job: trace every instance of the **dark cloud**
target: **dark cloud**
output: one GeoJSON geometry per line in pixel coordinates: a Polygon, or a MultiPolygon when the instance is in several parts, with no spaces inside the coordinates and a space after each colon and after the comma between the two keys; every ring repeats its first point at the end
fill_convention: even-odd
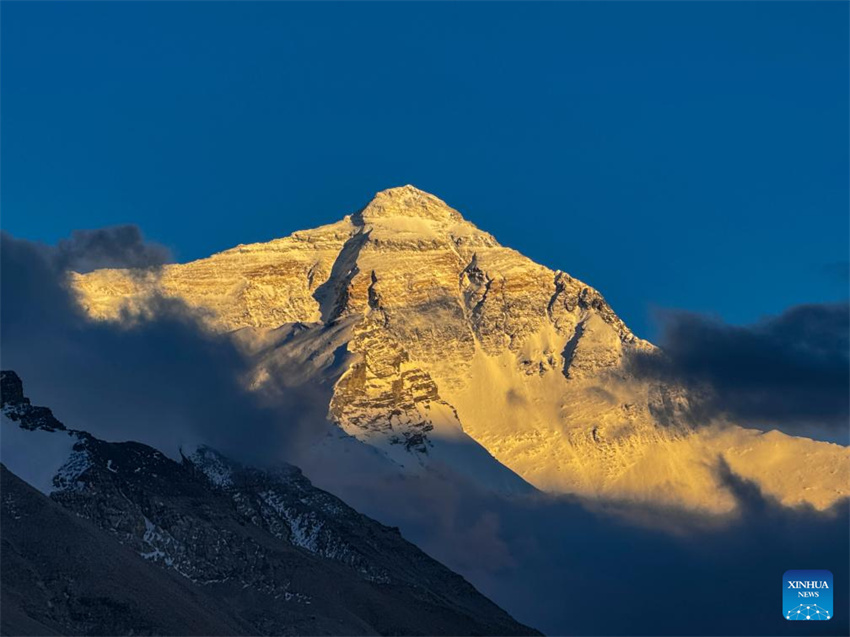
{"type": "Polygon", "coordinates": [[[762,494],[758,486],[734,474],[720,457],[715,468],[725,488],[735,497],[738,509],[727,515],[696,514],[674,509],[622,503],[605,505],[543,494],[509,498],[481,490],[463,480],[429,475],[401,478],[360,475],[355,467],[322,484],[363,512],[402,529],[404,535],[446,565],[465,575],[484,593],[521,620],[549,635],[782,635],[798,634],[781,615],[781,575],[791,568],[826,568],[835,575],[835,618],[830,625],[806,626],[806,634],[848,635],[848,564],[850,560],[850,509],[846,500],[824,513],[808,507],[789,508],[762,494]]]}
{"type": "Polygon", "coordinates": [[[778,427],[792,433],[830,432],[838,436],[846,434],[850,412],[850,307],[847,303],[797,305],[778,315],[747,326],[730,325],[706,316],[682,312],[669,312],[662,315],[661,353],[636,355],[630,362],[636,373],[645,377],[683,385],[691,390],[691,402],[699,418],[726,417],[746,425],[778,427]]]}
{"type": "Polygon", "coordinates": [[[173,455],[180,445],[204,442],[234,456],[255,461],[269,461],[283,458],[310,428],[301,426],[313,418],[323,419],[315,394],[286,389],[271,396],[244,389],[252,365],[228,337],[209,333],[199,327],[198,316],[176,300],[151,298],[150,320],[133,322],[132,327],[87,320],[66,286],[66,268],[84,264],[135,265],[157,265],[164,252],[141,244],[139,230],[123,228],[76,234],[54,247],[18,240],[3,232],[0,256],[0,335],[3,367],[19,372],[35,403],[49,404],[66,426],[84,429],[109,440],[133,439],[151,444],[173,455]]]}
{"type": "Polygon", "coordinates": [[[69,239],[64,239],[59,242],[53,251],[52,257],[58,267],[82,273],[102,268],[148,268],[160,266],[171,261],[170,251],[162,245],[145,241],[139,228],[134,225],[124,225],[92,230],[75,230],[69,239]]]}

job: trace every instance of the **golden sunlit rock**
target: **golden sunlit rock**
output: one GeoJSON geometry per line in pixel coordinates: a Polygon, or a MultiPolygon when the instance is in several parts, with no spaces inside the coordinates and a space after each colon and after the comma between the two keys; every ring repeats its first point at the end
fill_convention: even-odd
{"type": "MultiPolygon", "coordinates": [[[[473,439],[502,464],[541,490],[604,499],[638,501],[720,513],[736,506],[718,468],[722,463],[786,506],[807,504],[823,510],[849,494],[850,460],[847,447],[772,432],[764,433],[725,424],[691,421],[685,391],[632,377],[622,362],[629,353],[654,347],[633,335],[596,290],[561,271],[553,271],[500,244],[434,196],[408,186],[381,191],[363,210],[332,224],[265,243],[240,246],[192,263],[165,266],[158,274],[105,269],[73,277],[73,285],[90,316],[116,320],[123,310],[138,311],[153,292],[176,298],[205,312],[211,329],[238,333],[242,343],[257,351],[258,381],[284,369],[287,383],[335,382],[328,416],[347,433],[378,448],[401,465],[420,467],[439,461],[482,478],[486,461],[448,452],[453,442],[473,439]],[[340,347],[350,355],[342,370],[334,365],[340,347]]],[[[507,488],[510,480],[489,469],[483,481],[507,488]]]]}

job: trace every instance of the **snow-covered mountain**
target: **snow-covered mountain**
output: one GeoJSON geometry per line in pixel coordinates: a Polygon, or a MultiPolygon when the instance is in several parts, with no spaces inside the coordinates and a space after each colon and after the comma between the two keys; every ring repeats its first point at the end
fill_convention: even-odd
{"type": "Polygon", "coordinates": [[[269,471],[245,467],[204,446],[186,452],[179,462],[142,443],[103,441],[86,432],[68,429],[46,408],[31,405],[15,372],[0,372],[2,447],[2,554],[0,572],[3,594],[2,633],[7,634],[349,634],[539,634],[514,620],[463,579],[406,541],[397,529],[381,525],[311,484],[296,467],[282,465],[269,471]]]}
{"type": "MultiPolygon", "coordinates": [[[[850,471],[848,448],[838,445],[694,419],[683,389],[634,377],[626,363],[630,354],[655,349],[630,331],[597,290],[559,270],[538,265],[472,224],[441,200],[409,185],[380,192],[360,211],[337,222],[264,243],[239,246],[201,260],[150,271],[101,270],[71,277],[81,304],[92,317],[115,321],[145,310],[155,294],[177,298],[202,312],[209,329],[232,333],[256,359],[255,387],[274,381],[292,386],[329,385],[327,415],[342,438],[353,437],[377,450],[403,472],[453,470],[498,491],[541,490],[597,498],[648,502],[713,512],[727,512],[736,505],[717,473],[720,462],[785,505],[806,503],[823,510],[848,494],[850,471]]],[[[325,443],[316,453],[325,459],[338,451],[325,443]]]]}

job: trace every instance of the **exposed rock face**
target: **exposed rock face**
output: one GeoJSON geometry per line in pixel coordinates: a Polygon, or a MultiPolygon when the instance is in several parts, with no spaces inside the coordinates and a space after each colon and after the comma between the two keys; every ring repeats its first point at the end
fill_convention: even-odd
{"type": "Polygon", "coordinates": [[[723,490],[714,470],[721,455],[733,470],[785,504],[808,503],[822,509],[848,494],[850,464],[846,447],[809,440],[693,421],[685,394],[679,388],[648,384],[632,377],[622,363],[630,351],[653,349],[652,345],[634,336],[595,289],[561,271],[550,270],[505,247],[435,197],[409,186],[379,192],[363,210],[338,222],[267,243],[238,247],[196,262],[166,266],[157,276],[107,269],[72,278],[82,304],[94,318],[119,319],[121,309],[139,310],[152,293],[175,297],[205,312],[211,329],[239,332],[246,345],[297,326],[299,336],[258,357],[258,380],[275,370],[288,370],[287,382],[335,382],[328,416],[345,431],[378,448],[409,469],[443,461],[468,474],[487,473],[487,484],[522,486],[492,466],[502,464],[539,489],[596,497],[636,499],[714,511],[729,511],[735,500],[723,490]],[[484,447],[492,458],[475,444],[476,463],[442,450],[448,441],[473,442],[484,447]],[[350,355],[343,367],[336,366],[327,346],[330,339],[350,355]],[[813,463],[828,469],[816,474],[809,470],[813,463]]]}
{"type": "Polygon", "coordinates": [[[64,425],[56,419],[49,408],[32,406],[29,399],[24,395],[22,382],[14,372],[0,371],[0,408],[10,418],[19,422],[21,427],[25,429],[40,429],[49,431],[64,430],[64,425]]]}
{"type": "Polygon", "coordinates": [[[84,432],[45,426],[26,429],[30,412],[37,411],[19,391],[20,381],[13,372],[3,372],[3,438],[14,441],[14,452],[3,448],[3,562],[4,622],[12,611],[8,633],[190,634],[535,634],[477,592],[469,583],[404,540],[397,529],[387,527],[355,511],[339,499],[313,486],[294,466],[266,471],[242,467],[208,448],[194,449],[178,463],[146,445],[133,442],[109,443],[84,432]],[[49,449],[69,440],[50,482],[37,485],[50,500],[38,495],[5,469],[29,477],[32,464],[50,461],[49,449]],[[56,539],[54,526],[40,528],[46,520],[61,524],[68,534],[56,539]],[[165,604],[161,599],[163,590],[175,597],[165,604]],[[22,453],[21,437],[28,443],[28,453],[22,453]],[[123,582],[116,564],[127,574],[123,582]]]}
{"type": "Polygon", "coordinates": [[[0,489],[3,495],[0,507],[2,526],[0,577],[3,613],[0,617],[0,632],[5,635],[66,635],[89,634],[117,635],[128,634],[208,635],[249,634],[252,627],[221,607],[220,601],[179,575],[151,565],[94,524],[61,507],[0,465],[0,489]]]}

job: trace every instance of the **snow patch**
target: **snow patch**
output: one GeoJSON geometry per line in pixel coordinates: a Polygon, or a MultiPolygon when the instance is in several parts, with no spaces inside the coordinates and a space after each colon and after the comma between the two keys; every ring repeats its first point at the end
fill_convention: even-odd
{"type": "MultiPolygon", "coordinates": [[[[145,530],[142,540],[153,550],[146,552],[139,552],[140,556],[147,560],[158,562],[162,562],[169,567],[174,567],[174,559],[161,549],[160,546],[169,546],[175,544],[174,540],[170,535],[166,535],[161,529],[145,516],[144,518],[145,530]]],[[[180,574],[189,577],[182,573],[180,574]]]]}
{"type": "Polygon", "coordinates": [[[66,463],[59,469],[54,479],[55,490],[71,490],[80,491],[85,488],[85,484],[79,481],[80,476],[92,466],[92,461],[87,449],[74,449],[66,463]]]}
{"type": "Polygon", "coordinates": [[[55,490],[54,478],[75,454],[73,447],[78,440],[77,434],[65,431],[25,430],[4,414],[0,414],[0,458],[6,467],[20,478],[42,493],[48,495],[55,490]]]}
{"type": "Polygon", "coordinates": [[[294,509],[287,507],[282,499],[272,491],[265,491],[259,494],[263,501],[288,522],[291,534],[289,539],[294,545],[304,548],[313,553],[320,553],[319,541],[324,524],[322,521],[318,520],[316,514],[311,512],[304,514],[298,513],[294,509]]]}
{"type": "Polygon", "coordinates": [[[233,482],[232,476],[233,471],[229,463],[225,460],[216,452],[204,446],[199,446],[193,450],[184,448],[183,452],[187,454],[186,456],[197,468],[201,470],[212,484],[221,488],[226,488],[232,486],[233,482]]]}

